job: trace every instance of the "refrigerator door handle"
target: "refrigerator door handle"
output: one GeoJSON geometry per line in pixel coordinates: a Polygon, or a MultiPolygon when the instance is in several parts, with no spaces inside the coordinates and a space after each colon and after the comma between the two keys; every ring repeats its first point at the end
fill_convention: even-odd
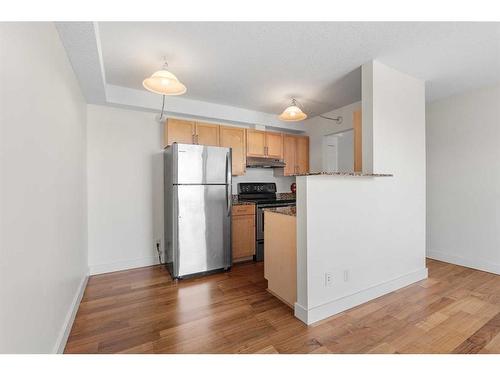
{"type": "Polygon", "coordinates": [[[231,212],[232,188],[231,179],[231,171],[230,162],[231,164],[230,155],[230,150],[226,155],[226,196],[227,212],[227,216],[230,216],[231,212]]]}

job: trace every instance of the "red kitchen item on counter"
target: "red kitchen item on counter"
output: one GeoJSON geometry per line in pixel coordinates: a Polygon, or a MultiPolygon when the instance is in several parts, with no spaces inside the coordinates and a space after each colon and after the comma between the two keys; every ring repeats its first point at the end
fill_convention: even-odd
{"type": "Polygon", "coordinates": [[[292,193],[296,193],[296,184],[295,182],[291,184],[290,188],[292,193]]]}

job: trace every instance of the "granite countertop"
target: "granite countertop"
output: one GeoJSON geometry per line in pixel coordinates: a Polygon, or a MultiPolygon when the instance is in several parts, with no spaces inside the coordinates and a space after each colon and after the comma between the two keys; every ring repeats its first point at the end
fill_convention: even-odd
{"type": "Polygon", "coordinates": [[[282,200],[296,199],[296,194],[291,192],[288,192],[284,193],[276,193],[277,197],[277,199],[282,200]]]}
{"type": "Polygon", "coordinates": [[[355,172],[313,172],[309,173],[299,174],[293,175],[298,177],[301,176],[314,176],[318,175],[339,176],[361,177],[393,177],[393,174],[370,173],[355,172]]]}
{"type": "Polygon", "coordinates": [[[232,205],[255,205],[255,203],[253,202],[239,201],[238,199],[238,195],[232,195],[232,205]]]}
{"type": "Polygon", "coordinates": [[[265,211],[277,213],[285,215],[294,216],[295,218],[296,214],[296,206],[286,206],[284,207],[276,207],[264,208],[263,210],[265,211]]]}

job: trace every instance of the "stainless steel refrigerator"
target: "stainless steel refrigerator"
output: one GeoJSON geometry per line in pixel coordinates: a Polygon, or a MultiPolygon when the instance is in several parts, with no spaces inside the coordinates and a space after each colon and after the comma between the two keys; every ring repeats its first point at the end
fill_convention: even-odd
{"type": "Polygon", "coordinates": [[[228,269],[231,265],[231,206],[232,202],[231,177],[231,148],[173,143],[164,149],[165,227],[165,260],[170,273],[173,278],[181,278],[192,275],[218,270],[228,269]]]}

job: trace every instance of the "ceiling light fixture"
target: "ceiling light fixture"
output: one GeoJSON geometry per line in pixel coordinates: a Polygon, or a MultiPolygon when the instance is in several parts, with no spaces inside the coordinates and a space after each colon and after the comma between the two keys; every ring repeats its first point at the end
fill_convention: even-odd
{"type": "Polygon", "coordinates": [[[287,107],[279,116],[279,119],[283,121],[301,121],[307,118],[307,114],[302,111],[297,102],[296,99],[292,98],[292,101],[291,106],[287,107]]]}
{"type": "Polygon", "coordinates": [[[143,86],[148,90],[154,93],[162,95],[181,95],[185,93],[187,89],[178,79],[175,75],[168,71],[168,64],[166,60],[161,70],[154,73],[151,77],[147,78],[143,81],[143,86]]]}
{"type": "Polygon", "coordinates": [[[180,82],[177,77],[168,70],[168,64],[164,56],[164,63],[162,69],[152,74],[151,77],[144,79],[143,83],[143,87],[149,91],[163,96],[163,99],[161,113],[158,119],[159,121],[163,121],[164,108],[165,102],[165,96],[175,96],[184,94],[187,90],[185,85],[180,82]]]}

